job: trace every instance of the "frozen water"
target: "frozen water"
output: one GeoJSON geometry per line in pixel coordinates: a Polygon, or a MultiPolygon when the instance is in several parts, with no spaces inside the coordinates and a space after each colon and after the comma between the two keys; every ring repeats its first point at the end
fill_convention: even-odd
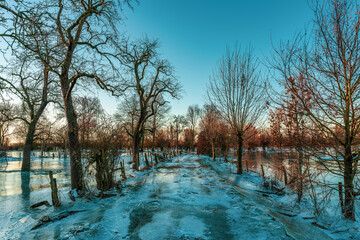
{"type": "MultiPolygon", "coordinates": [[[[20,174],[20,163],[12,160],[7,168],[2,168],[0,178],[0,233],[0,239],[160,239],[292,239],[286,234],[290,233],[297,239],[308,239],[308,235],[300,233],[305,230],[315,236],[322,233],[319,229],[304,222],[300,214],[295,220],[280,213],[289,210],[280,205],[277,198],[268,199],[255,191],[261,189],[261,178],[255,174],[245,174],[241,177],[229,173],[229,165],[214,163],[206,158],[193,155],[183,155],[168,163],[161,163],[154,169],[147,171],[133,173],[128,169],[130,174],[135,177],[128,178],[124,187],[124,196],[118,196],[106,199],[77,199],[75,203],[69,200],[67,194],[69,190],[70,172],[68,159],[57,159],[47,158],[34,160],[34,170],[26,174],[20,174]],[[50,169],[55,172],[55,176],[60,183],[60,195],[63,205],[55,210],[51,207],[32,210],[28,209],[31,204],[44,200],[51,202],[47,174],[50,169]],[[48,215],[52,219],[67,211],[81,211],[68,216],[58,221],[47,223],[35,230],[29,230],[36,225],[41,217],[48,215]]],[[[329,235],[324,234],[325,238],[329,235]]]]}

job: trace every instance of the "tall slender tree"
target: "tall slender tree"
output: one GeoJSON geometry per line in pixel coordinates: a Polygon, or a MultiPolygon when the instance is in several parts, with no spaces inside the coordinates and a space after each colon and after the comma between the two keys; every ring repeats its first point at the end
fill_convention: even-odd
{"type": "Polygon", "coordinates": [[[201,110],[198,105],[191,105],[193,106],[189,106],[188,109],[186,116],[188,124],[190,128],[189,137],[191,148],[192,151],[196,150],[195,149],[195,142],[197,133],[196,130],[201,113],[201,110]]]}
{"type": "Polygon", "coordinates": [[[164,125],[171,108],[170,105],[166,104],[161,106],[159,105],[154,106],[155,113],[154,114],[150,119],[149,127],[147,128],[150,133],[151,133],[152,137],[152,151],[156,150],[155,149],[156,137],[159,129],[164,125]]]}
{"type": "Polygon", "coordinates": [[[173,118],[173,125],[175,134],[176,152],[178,155],[179,143],[179,138],[181,133],[184,129],[187,123],[185,116],[181,115],[174,115],[173,118]]]}
{"type": "Polygon", "coordinates": [[[204,136],[207,141],[211,146],[212,159],[215,161],[216,154],[215,153],[216,144],[219,139],[220,135],[220,128],[222,123],[221,120],[221,115],[214,105],[205,105],[204,108],[203,113],[204,115],[200,122],[200,127],[204,136]]]}
{"type": "Polygon", "coordinates": [[[232,52],[229,48],[219,62],[210,79],[210,83],[208,87],[207,94],[209,100],[219,111],[223,118],[230,126],[233,132],[237,137],[237,173],[242,174],[242,156],[244,143],[248,138],[252,137],[251,134],[247,134],[248,130],[258,123],[259,123],[266,107],[265,81],[262,79],[258,70],[258,65],[257,61],[254,57],[251,48],[242,50],[236,46],[232,52]]]}

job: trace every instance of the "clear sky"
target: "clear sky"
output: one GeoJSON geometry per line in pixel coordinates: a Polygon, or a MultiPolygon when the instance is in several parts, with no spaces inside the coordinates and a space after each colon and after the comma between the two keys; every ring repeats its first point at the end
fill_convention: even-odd
{"type": "MultiPolygon", "coordinates": [[[[311,22],[312,13],[307,0],[185,0],[178,1],[171,0],[140,0],[139,5],[135,5],[133,11],[127,9],[126,13],[127,19],[123,27],[130,37],[138,38],[146,35],[151,38],[156,38],[160,39],[162,57],[167,58],[176,69],[176,74],[183,86],[184,93],[182,99],[171,101],[173,114],[185,114],[188,106],[194,104],[203,105],[205,101],[206,87],[212,70],[225,51],[227,45],[232,47],[237,43],[244,46],[251,44],[255,51],[256,56],[262,59],[270,54],[272,50],[271,39],[275,44],[280,40],[291,39],[295,33],[311,22]]],[[[115,111],[114,99],[101,94],[100,97],[106,110],[111,113],[115,111]]]]}

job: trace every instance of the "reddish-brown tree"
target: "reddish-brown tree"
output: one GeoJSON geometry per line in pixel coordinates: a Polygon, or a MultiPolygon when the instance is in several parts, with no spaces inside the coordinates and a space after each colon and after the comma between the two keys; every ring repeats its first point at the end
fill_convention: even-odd
{"type": "MultiPolygon", "coordinates": [[[[320,156],[316,159],[331,172],[343,177],[344,193],[344,199],[342,203],[344,216],[349,219],[355,220],[355,197],[354,180],[357,173],[359,157],[358,153],[360,125],[359,111],[360,81],[358,76],[360,72],[360,14],[360,8],[357,1],[345,0],[320,1],[314,1],[314,34],[303,34],[296,38],[293,43],[281,43],[276,53],[276,62],[275,66],[282,74],[283,82],[296,98],[305,115],[311,122],[316,132],[323,135],[324,142],[319,142],[320,154],[326,154],[336,162],[337,168],[332,165],[328,165],[329,161],[324,161],[320,156]],[[311,104],[306,100],[307,96],[298,91],[301,87],[311,98],[311,104]],[[339,138],[337,127],[343,131],[339,138]]],[[[314,148],[313,154],[319,153],[319,148],[314,148]]]]}
{"type": "Polygon", "coordinates": [[[270,133],[272,137],[272,143],[277,147],[278,147],[280,150],[284,143],[283,125],[282,127],[284,113],[283,112],[281,109],[278,108],[274,110],[271,109],[269,114],[270,128],[270,133]]]}

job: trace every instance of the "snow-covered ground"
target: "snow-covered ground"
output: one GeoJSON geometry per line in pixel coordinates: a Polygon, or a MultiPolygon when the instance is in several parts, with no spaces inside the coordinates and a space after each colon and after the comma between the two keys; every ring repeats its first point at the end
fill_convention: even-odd
{"type": "MultiPolygon", "coordinates": [[[[275,194],[265,194],[261,177],[253,173],[249,173],[239,176],[230,173],[228,164],[218,162],[213,162],[207,157],[191,155],[182,155],[169,162],[159,163],[156,168],[140,172],[133,172],[128,169],[129,177],[123,185],[123,193],[111,198],[101,199],[93,197],[78,199],[74,202],[70,201],[67,195],[69,176],[64,176],[63,185],[60,189],[60,194],[63,205],[58,208],[46,207],[30,210],[29,205],[47,199],[51,204],[48,180],[38,171],[31,172],[31,177],[21,176],[21,182],[12,185],[20,185],[20,189],[11,193],[7,192],[0,195],[0,239],[293,239],[346,239],[359,237],[352,223],[351,230],[335,228],[324,230],[314,225],[315,220],[309,211],[301,212],[301,206],[295,207],[291,204],[293,196],[290,192],[282,197],[275,194]],[[36,229],[30,230],[38,225],[42,216],[48,216],[54,221],[46,223],[36,229]],[[27,187],[32,189],[23,189],[27,187]]],[[[18,176],[10,174],[21,174],[16,170],[7,172],[2,170],[0,175],[5,185],[10,181],[17,181],[18,176]]],[[[56,178],[62,179],[61,175],[67,168],[68,162],[58,170],[56,178]]],[[[130,162],[130,156],[126,156],[125,161],[130,162]]],[[[41,172],[49,169],[41,168],[41,172]]]]}
{"type": "MultiPolygon", "coordinates": [[[[242,175],[233,174],[235,171],[235,164],[227,163],[218,160],[214,162],[208,157],[204,157],[204,162],[211,165],[216,172],[230,183],[233,184],[236,191],[258,204],[259,208],[266,212],[282,223],[285,227],[288,234],[296,239],[360,239],[360,226],[359,222],[354,222],[343,218],[339,207],[337,195],[331,195],[327,201],[326,208],[319,214],[314,214],[314,209],[313,202],[308,195],[303,196],[301,203],[297,203],[297,194],[287,188],[280,182],[276,180],[277,189],[284,189],[279,195],[277,190],[270,190],[264,187],[264,180],[259,174],[252,172],[246,172],[242,175]]],[[[267,178],[265,181],[275,180],[267,178]]],[[[319,195],[319,201],[322,199],[319,195]]]]}

